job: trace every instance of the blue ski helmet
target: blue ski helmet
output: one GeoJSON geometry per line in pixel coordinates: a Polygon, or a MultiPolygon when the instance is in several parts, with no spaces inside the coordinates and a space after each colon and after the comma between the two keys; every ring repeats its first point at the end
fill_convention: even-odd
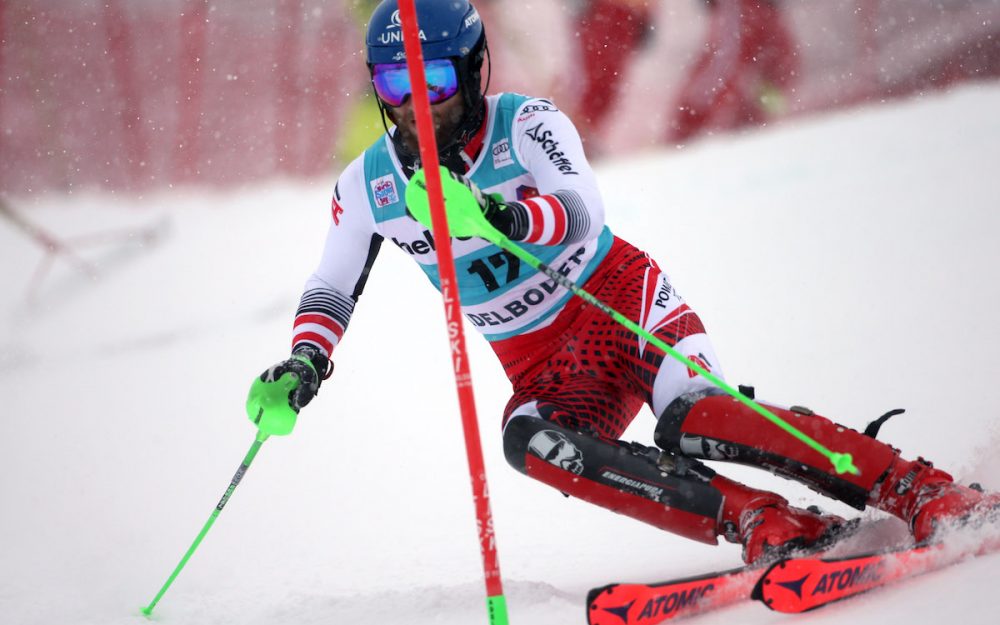
{"type": "MultiPolygon", "coordinates": [[[[485,31],[478,12],[468,0],[415,0],[415,4],[424,60],[450,59],[455,65],[468,111],[474,108],[482,101],[481,72],[486,45],[485,31]]],[[[367,26],[366,37],[366,61],[370,72],[375,64],[406,62],[403,40],[398,0],[383,0],[374,10],[367,26]]]]}

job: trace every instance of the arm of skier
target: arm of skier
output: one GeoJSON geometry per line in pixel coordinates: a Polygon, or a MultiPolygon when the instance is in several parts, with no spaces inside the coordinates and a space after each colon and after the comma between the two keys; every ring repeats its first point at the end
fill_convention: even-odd
{"type": "Polygon", "coordinates": [[[523,103],[515,117],[513,132],[514,149],[518,158],[535,179],[539,196],[509,203],[519,228],[510,239],[544,245],[570,244],[591,239],[599,235],[604,225],[604,207],[595,176],[586,158],[579,134],[571,120],[547,100],[534,99],[523,103]]]}
{"type": "MultiPolygon", "coordinates": [[[[547,100],[528,100],[519,110],[513,129],[514,144],[518,157],[534,179],[539,195],[517,201],[508,201],[496,194],[483,193],[474,182],[464,176],[449,172],[452,178],[468,187],[475,204],[490,225],[510,240],[543,245],[565,245],[593,239],[599,235],[604,225],[604,208],[594,174],[586,160],[579,135],[569,118],[547,100]]],[[[452,228],[471,228],[468,232],[476,232],[480,226],[460,216],[465,209],[459,203],[447,209],[466,223],[452,223],[452,228]]],[[[430,222],[425,198],[422,203],[415,202],[409,207],[415,216],[426,224],[430,222]]],[[[423,185],[419,182],[408,190],[408,203],[411,192],[415,199],[423,185]]]]}
{"type": "Polygon", "coordinates": [[[264,382],[275,382],[285,373],[291,372],[299,378],[299,384],[289,393],[289,404],[296,412],[309,403],[317,393],[320,385],[332,372],[331,355],[346,331],[356,303],[362,292],[383,238],[377,233],[364,191],[363,170],[356,162],[347,168],[335,188],[331,208],[331,221],[319,266],[306,282],[293,325],[292,352],[290,357],[266,370],[259,378],[264,382]]]}

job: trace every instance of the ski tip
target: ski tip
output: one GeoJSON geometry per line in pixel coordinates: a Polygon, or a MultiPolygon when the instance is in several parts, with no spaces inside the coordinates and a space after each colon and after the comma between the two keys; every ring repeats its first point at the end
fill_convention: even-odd
{"type": "Polygon", "coordinates": [[[598,604],[598,600],[605,594],[610,595],[614,594],[616,588],[620,584],[610,584],[605,586],[591,589],[587,594],[586,609],[586,621],[588,625],[605,625],[601,618],[603,616],[607,614],[602,610],[598,604]]]}
{"type": "Polygon", "coordinates": [[[605,586],[591,589],[587,595],[587,599],[588,611],[590,608],[592,603],[601,595],[607,593],[612,593],[619,584],[610,584],[605,586]]]}
{"type": "Polygon", "coordinates": [[[750,597],[753,600],[759,601],[763,603],[768,607],[773,609],[769,601],[764,598],[764,585],[770,584],[769,575],[775,568],[779,569],[785,567],[785,560],[783,559],[769,565],[758,578],[751,592],[750,597]]]}

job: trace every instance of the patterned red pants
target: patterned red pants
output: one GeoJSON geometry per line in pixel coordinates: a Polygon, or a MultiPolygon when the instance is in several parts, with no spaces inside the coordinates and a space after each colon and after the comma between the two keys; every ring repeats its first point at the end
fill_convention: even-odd
{"type": "MultiPolygon", "coordinates": [[[[491,344],[515,389],[504,411],[504,425],[513,414],[534,414],[576,431],[590,431],[608,439],[618,439],[645,403],[658,414],[677,396],[709,385],[685,367],[581,299],[574,297],[552,323],[545,328],[491,344]]],[[[699,364],[721,377],[721,371],[701,321],[674,291],[667,278],[648,255],[617,237],[607,257],[583,286],[585,290],[699,364]]]]}

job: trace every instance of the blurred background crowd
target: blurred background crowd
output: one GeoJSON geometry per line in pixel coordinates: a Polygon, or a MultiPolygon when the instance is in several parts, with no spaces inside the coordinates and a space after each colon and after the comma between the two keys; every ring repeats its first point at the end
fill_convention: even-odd
{"type": "MultiPolygon", "coordinates": [[[[0,0],[0,195],[91,189],[140,191],[177,185],[232,186],[274,177],[327,175],[342,168],[383,131],[364,63],[363,32],[375,0],[0,0]]],[[[575,120],[593,160],[669,145],[689,145],[710,135],[777,123],[798,116],[907,96],[966,80],[996,80],[1000,75],[1000,0],[476,0],[490,38],[490,92],[512,91],[550,98],[575,120]]]]}

